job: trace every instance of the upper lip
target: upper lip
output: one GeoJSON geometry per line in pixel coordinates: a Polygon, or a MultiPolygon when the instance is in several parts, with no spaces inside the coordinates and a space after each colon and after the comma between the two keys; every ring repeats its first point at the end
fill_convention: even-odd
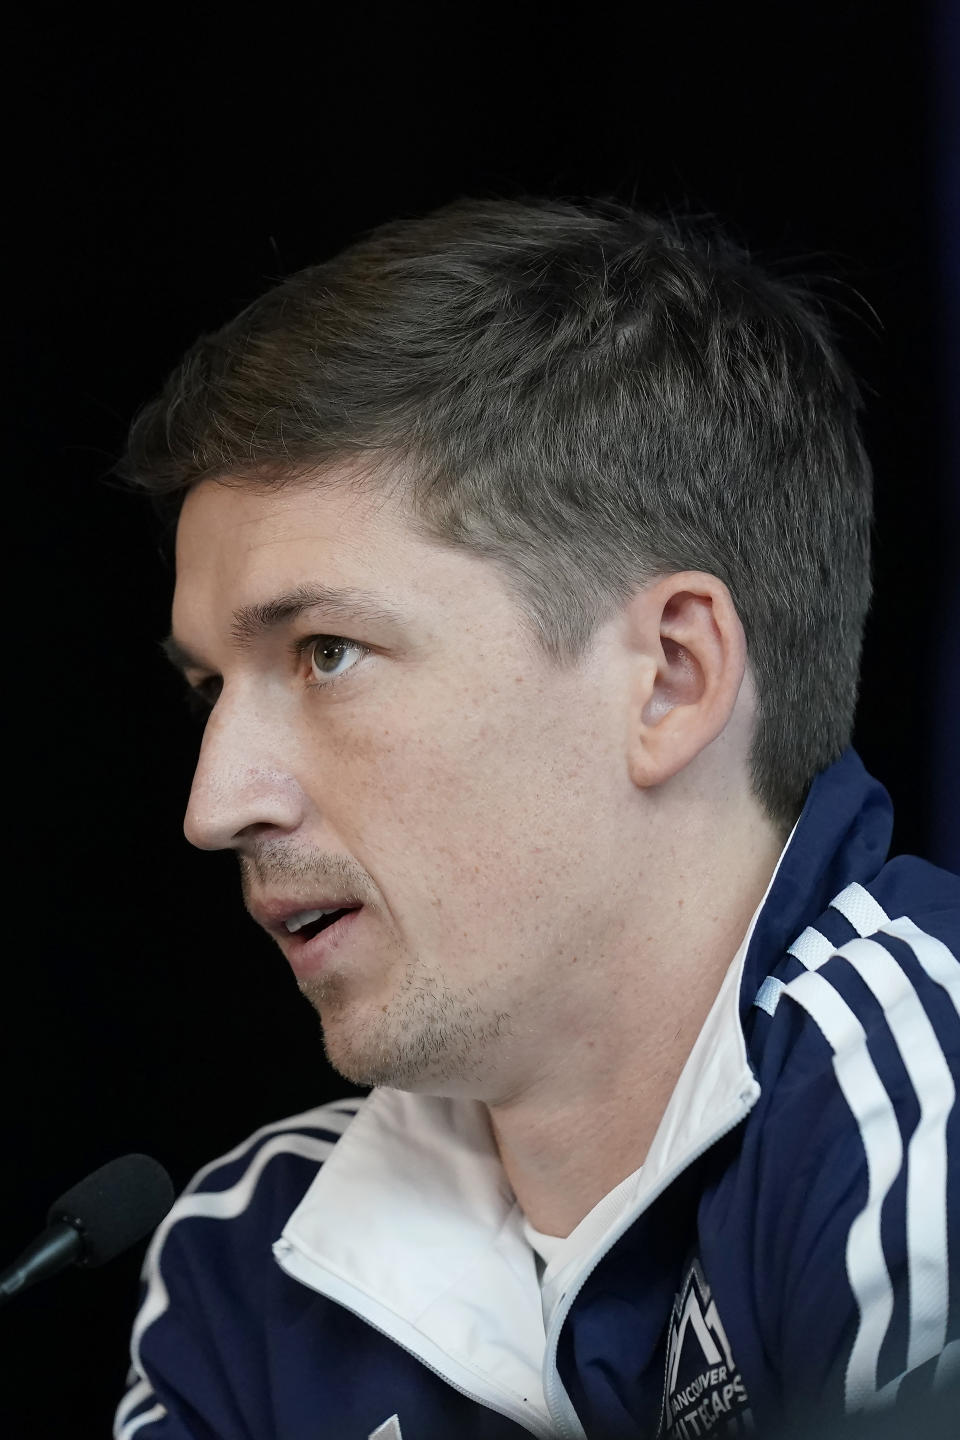
{"type": "Polygon", "coordinates": [[[296,915],[313,910],[334,910],[348,908],[359,908],[361,903],[352,897],[338,896],[311,896],[301,897],[262,897],[248,902],[248,910],[255,920],[266,929],[286,935],[285,922],[296,915]]]}

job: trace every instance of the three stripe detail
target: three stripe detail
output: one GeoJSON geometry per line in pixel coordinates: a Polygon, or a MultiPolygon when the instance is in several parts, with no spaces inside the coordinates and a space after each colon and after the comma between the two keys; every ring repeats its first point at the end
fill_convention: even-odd
{"type": "Polygon", "coordinates": [[[924,932],[905,916],[893,921],[863,886],[851,883],[830,906],[845,917],[859,937],[837,946],[809,926],[788,950],[803,966],[805,972],[787,984],[768,976],[754,1002],[772,1015],[784,994],[805,1010],[831,1047],[836,1079],[859,1129],[867,1164],[868,1193],[864,1206],[851,1224],[846,1247],[847,1276],[858,1307],[859,1321],[845,1376],[845,1402],[848,1412],[891,1403],[905,1374],[938,1356],[934,1384],[939,1384],[960,1365],[960,1341],[946,1345],[948,1309],[947,1190],[946,1126],[956,1099],[956,1087],[936,1032],[904,968],[874,935],[890,935],[906,943],[930,979],[943,989],[960,1018],[960,965],[945,944],[924,932]],[[867,1048],[865,1028],[837,990],[818,970],[835,955],[849,963],[879,1002],[919,1104],[920,1116],[905,1151],[895,1109],[867,1048]],[[878,1361],[894,1310],[894,1290],[880,1239],[883,1203],[906,1164],[905,1239],[908,1272],[909,1326],[906,1371],[882,1387],[878,1387],[878,1361]]]}
{"type": "Polygon", "coordinates": [[[260,1128],[229,1153],[214,1160],[195,1175],[153,1236],[142,1270],[147,1289],[134,1324],[131,1345],[132,1367],[128,1378],[131,1383],[118,1407],[114,1424],[114,1440],[131,1440],[138,1430],[166,1416],[166,1408],[159,1402],[149,1409],[132,1413],[155,1395],[140,1365],[140,1345],[146,1329],[163,1315],[169,1306],[169,1296],[160,1268],[160,1253],[172,1226],[185,1218],[200,1217],[234,1219],[249,1206],[265,1165],[278,1154],[295,1154],[323,1164],[337,1142],[293,1130],[297,1125],[341,1135],[353,1118],[361,1100],[336,1102],[260,1128]],[[264,1141],[239,1179],[225,1191],[196,1193],[210,1174],[253,1150],[264,1141]]]}

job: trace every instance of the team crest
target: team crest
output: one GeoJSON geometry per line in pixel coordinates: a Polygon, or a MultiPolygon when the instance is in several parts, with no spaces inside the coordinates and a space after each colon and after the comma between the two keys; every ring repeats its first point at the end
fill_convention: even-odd
{"type": "Polygon", "coordinates": [[[692,1259],[673,1305],[668,1338],[664,1400],[660,1434],[667,1440],[698,1440],[705,1436],[730,1438],[752,1434],[754,1429],[745,1385],[735,1361],[709,1285],[696,1258],[692,1259]]]}

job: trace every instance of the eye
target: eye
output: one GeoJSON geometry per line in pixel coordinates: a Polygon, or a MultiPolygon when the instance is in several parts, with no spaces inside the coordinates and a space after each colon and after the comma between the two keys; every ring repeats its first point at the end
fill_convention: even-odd
{"type": "MultiPolygon", "coordinates": [[[[295,643],[294,654],[309,656],[313,680],[309,688],[328,687],[348,674],[370,650],[369,647],[341,636],[325,635],[308,637],[295,643]]],[[[196,684],[187,684],[185,698],[190,715],[204,727],[224,688],[221,676],[212,676],[196,684]]]]}
{"type": "Polygon", "coordinates": [[[304,642],[302,647],[310,659],[312,671],[315,677],[314,684],[326,686],[339,679],[355,667],[364,656],[370,652],[368,647],[340,636],[326,635],[311,637],[304,642]]]}

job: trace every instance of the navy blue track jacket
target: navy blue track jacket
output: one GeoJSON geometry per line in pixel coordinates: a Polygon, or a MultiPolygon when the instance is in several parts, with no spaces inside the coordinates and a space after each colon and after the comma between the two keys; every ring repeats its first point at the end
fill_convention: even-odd
{"type": "Polygon", "coordinates": [[[548,1265],[542,1283],[481,1104],[381,1089],[268,1126],[198,1174],[156,1232],[145,1261],[129,1383],[114,1424],[116,1440],[517,1440],[525,1434],[569,1440],[769,1434],[812,1407],[822,1419],[909,1403],[960,1376],[960,880],[914,857],[885,861],[893,822],[889,797],[851,750],[818,777],[678,1083],[641,1170],[628,1182],[608,1223],[603,1200],[590,1215],[590,1252],[548,1265]]]}

